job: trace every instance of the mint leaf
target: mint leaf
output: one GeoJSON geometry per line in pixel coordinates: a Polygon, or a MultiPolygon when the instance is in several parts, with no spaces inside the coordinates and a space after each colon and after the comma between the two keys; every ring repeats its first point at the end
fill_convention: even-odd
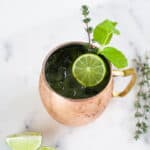
{"type": "Polygon", "coordinates": [[[106,57],[115,67],[119,68],[123,68],[127,66],[128,64],[127,60],[123,53],[115,48],[113,47],[107,47],[103,49],[100,53],[102,55],[106,57]]]}
{"type": "Polygon", "coordinates": [[[98,43],[102,45],[106,45],[109,44],[113,35],[114,34],[118,34],[116,35],[120,34],[119,30],[118,30],[115,28],[117,24],[117,23],[110,20],[104,20],[104,21],[96,26],[94,30],[93,37],[94,35],[94,40],[98,42],[98,43]]]}

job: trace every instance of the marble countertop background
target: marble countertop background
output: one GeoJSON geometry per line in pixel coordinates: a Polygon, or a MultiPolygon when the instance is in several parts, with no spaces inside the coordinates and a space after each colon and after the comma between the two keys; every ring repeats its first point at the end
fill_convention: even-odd
{"type": "MultiPolygon", "coordinates": [[[[92,24],[94,25],[103,19],[108,18],[119,22],[118,28],[120,29],[122,35],[114,37],[112,44],[121,49],[129,59],[129,66],[132,66],[132,59],[138,54],[143,55],[145,50],[149,50],[150,44],[150,0],[85,0],[60,0],[0,0],[0,150],[9,150],[5,142],[5,138],[7,135],[28,130],[33,131],[41,131],[44,137],[43,143],[52,146],[57,147],[57,150],[89,150],[93,149],[98,150],[108,150],[112,149],[119,150],[150,150],[150,133],[142,139],[138,141],[133,140],[134,124],[135,126],[133,102],[134,103],[135,90],[133,90],[125,97],[121,99],[117,98],[114,98],[101,116],[94,122],[88,125],[76,128],[66,127],[54,121],[46,112],[40,100],[38,89],[38,83],[40,71],[43,59],[52,47],[67,41],[86,40],[86,35],[84,32],[83,25],[81,21],[80,6],[85,3],[91,6],[91,10],[92,24]]],[[[117,90],[121,88],[125,85],[124,79],[117,79],[120,81],[116,83],[117,90]]]]}

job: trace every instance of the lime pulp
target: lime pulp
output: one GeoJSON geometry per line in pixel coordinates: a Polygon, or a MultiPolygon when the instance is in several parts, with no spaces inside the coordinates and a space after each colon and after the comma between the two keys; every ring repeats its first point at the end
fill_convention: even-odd
{"type": "Polygon", "coordinates": [[[40,133],[30,132],[24,132],[24,133],[12,135],[8,137],[7,137],[6,141],[9,147],[13,150],[36,150],[40,147],[41,143],[42,137],[40,133]]]}
{"type": "Polygon", "coordinates": [[[72,73],[75,79],[82,85],[86,87],[92,87],[97,85],[104,79],[106,72],[106,67],[104,61],[103,62],[102,58],[95,54],[90,53],[86,53],[78,57],[73,64],[72,69],[72,73]]]}
{"type": "Polygon", "coordinates": [[[46,146],[42,146],[44,147],[40,147],[39,150],[55,150],[55,148],[50,147],[46,146]]]}

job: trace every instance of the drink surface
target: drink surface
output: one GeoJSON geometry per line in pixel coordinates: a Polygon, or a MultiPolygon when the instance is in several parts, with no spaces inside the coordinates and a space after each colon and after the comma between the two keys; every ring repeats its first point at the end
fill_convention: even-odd
{"type": "Polygon", "coordinates": [[[66,97],[75,99],[92,97],[93,96],[97,94],[105,88],[109,81],[110,77],[110,67],[108,61],[102,56],[101,56],[105,63],[107,72],[104,78],[101,82],[101,83],[96,86],[88,88],[83,86],[79,83],[76,80],[73,76],[72,73],[72,67],[73,63],[76,59],[78,57],[83,54],[87,53],[87,46],[85,45],[81,45],[73,44],[61,48],[54,52],[48,59],[46,63],[45,69],[45,73],[46,79],[48,83],[54,91],[63,96],[66,97]]]}

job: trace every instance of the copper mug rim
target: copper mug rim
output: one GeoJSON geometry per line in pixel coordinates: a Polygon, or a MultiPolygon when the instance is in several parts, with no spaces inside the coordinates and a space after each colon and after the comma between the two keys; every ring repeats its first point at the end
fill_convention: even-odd
{"type": "Polygon", "coordinates": [[[56,51],[60,48],[63,47],[68,46],[66,45],[76,44],[80,44],[82,45],[88,42],[80,41],[69,41],[71,42],[67,42],[60,44],[57,46],[51,49],[51,50],[46,56],[43,62],[42,67],[42,74],[44,75],[43,78],[44,81],[46,85],[49,89],[49,90],[53,91],[56,95],[58,95],[62,98],[64,98],[69,101],[80,102],[80,101],[84,102],[82,101],[87,101],[92,99],[96,97],[100,94],[104,92],[108,85],[110,84],[112,76],[112,66],[109,62],[110,70],[110,75],[109,80],[108,82],[102,90],[93,96],[92,96],[85,98],[79,98],[75,99],[68,97],[63,96],[55,91],[49,84],[46,79],[45,74],[45,66],[49,57],[56,51]]]}

